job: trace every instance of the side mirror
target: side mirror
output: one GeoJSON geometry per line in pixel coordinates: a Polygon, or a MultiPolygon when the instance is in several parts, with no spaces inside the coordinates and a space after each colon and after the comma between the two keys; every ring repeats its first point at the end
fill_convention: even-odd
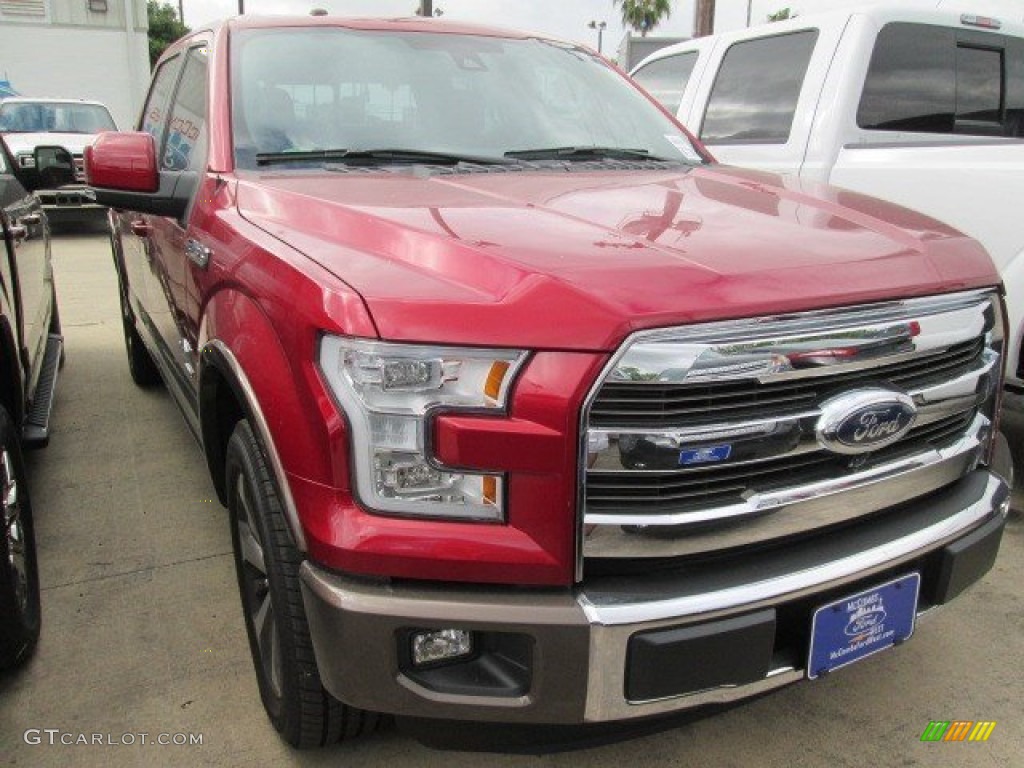
{"type": "Polygon", "coordinates": [[[85,164],[87,180],[92,187],[130,192],[155,193],[160,189],[154,138],[148,133],[122,133],[110,132],[99,134],[93,144],[85,149],[85,164]]]}
{"type": "Polygon", "coordinates": [[[86,178],[96,195],[97,202],[110,207],[176,218],[181,218],[187,209],[197,178],[196,174],[182,171],[162,171],[158,168],[155,141],[150,134],[143,132],[110,132],[100,134],[91,146],[87,147],[84,154],[86,178]]]}
{"type": "Polygon", "coordinates": [[[39,189],[56,189],[76,182],[73,158],[70,152],[62,146],[39,146],[34,151],[34,157],[35,179],[39,189]]]}

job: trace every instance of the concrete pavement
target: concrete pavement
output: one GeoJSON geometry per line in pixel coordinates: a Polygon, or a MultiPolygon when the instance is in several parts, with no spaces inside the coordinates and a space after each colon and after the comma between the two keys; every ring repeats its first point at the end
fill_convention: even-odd
{"type": "Polygon", "coordinates": [[[491,766],[738,766],[979,766],[1024,764],[1024,709],[1021,705],[1024,651],[1024,522],[1019,511],[1013,515],[996,566],[983,582],[951,606],[928,618],[910,643],[814,683],[798,685],[720,715],[654,735],[599,748],[542,757],[433,752],[393,729],[369,740],[313,753],[294,753],[279,740],[262,711],[251,667],[234,578],[226,513],[215,500],[200,452],[165,390],[141,391],[129,380],[117,308],[115,280],[105,236],[64,236],[54,239],[54,252],[68,360],[59,383],[51,446],[28,456],[43,587],[44,631],[34,660],[18,674],[0,678],[0,764],[24,766],[303,765],[468,767],[491,766]],[[996,720],[988,743],[922,744],[918,738],[930,720],[996,720]],[[117,742],[131,734],[134,744],[74,745],[49,744],[45,729],[117,742]],[[163,734],[201,735],[202,745],[142,745],[142,732],[150,743],[163,734]]]}

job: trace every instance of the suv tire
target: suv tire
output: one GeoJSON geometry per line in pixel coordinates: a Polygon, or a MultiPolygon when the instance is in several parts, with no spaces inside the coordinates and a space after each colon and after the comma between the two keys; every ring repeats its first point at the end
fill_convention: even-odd
{"type": "Polygon", "coordinates": [[[276,487],[268,472],[261,448],[247,420],[237,422],[227,448],[225,481],[235,561],[244,618],[261,698],[270,720],[286,742],[297,748],[320,747],[374,732],[380,724],[381,716],[347,706],[330,695],[321,684],[303,606],[298,573],[303,558],[293,544],[276,487]]]}
{"type": "Polygon", "coordinates": [[[0,535],[0,617],[0,670],[20,665],[31,655],[39,636],[41,621],[40,594],[31,505],[18,436],[8,412],[0,406],[0,511],[1,530],[0,535]]]}

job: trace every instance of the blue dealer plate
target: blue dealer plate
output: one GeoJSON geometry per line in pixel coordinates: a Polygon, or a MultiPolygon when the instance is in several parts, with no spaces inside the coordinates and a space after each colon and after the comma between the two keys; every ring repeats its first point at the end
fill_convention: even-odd
{"type": "Polygon", "coordinates": [[[811,680],[827,672],[852,663],[899,643],[911,636],[914,630],[920,580],[919,573],[912,573],[879,586],[839,600],[818,609],[813,616],[807,674],[811,680]]]}
{"type": "Polygon", "coordinates": [[[728,444],[711,446],[685,450],[681,451],[679,457],[679,465],[684,466],[723,461],[728,459],[731,454],[732,446],[728,444]]]}

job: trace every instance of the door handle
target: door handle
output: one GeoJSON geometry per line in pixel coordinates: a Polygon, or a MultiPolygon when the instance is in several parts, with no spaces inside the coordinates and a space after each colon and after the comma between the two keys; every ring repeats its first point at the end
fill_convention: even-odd
{"type": "Polygon", "coordinates": [[[31,213],[21,217],[21,222],[25,224],[37,224],[41,222],[41,215],[38,213],[31,213]]]}
{"type": "Polygon", "coordinates": [[[152,231],[150,225],[143,220],[133,220],[129,226],[132,233],[138,237],[143,238],[148,238],[152,231]]]}
{"type": "Polygon", "coordinates": [[[189,238],[185,245],[185,252],[188,259],[201,269],[207,269],[210,259],[212,255],[212,251],[195,239],[189,238]]]}
{"type": "Polygon", "coordinates": [[[11,235],[16,242],[25,240],[28,236],[28,228],[21,225],[12,225],[10,228],[11,235]]]}

